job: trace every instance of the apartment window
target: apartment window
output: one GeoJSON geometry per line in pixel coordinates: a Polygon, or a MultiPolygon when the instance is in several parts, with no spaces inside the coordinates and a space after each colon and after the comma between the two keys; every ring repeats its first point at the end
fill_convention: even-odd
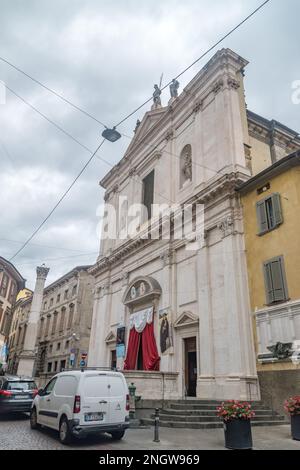
{"type": "Polygon", "coordinates": [[[270,196],[256,203],[257,216],[259,235],[262,235],[272,230],[282,224],[283,220],[280,193],[275,193],[270,196]]]}
{"type": "Polygon", "coordinates": [[[53,347],[52,343],[49,347],[49,354],[52,354],[53,347]]]}
{"type": "Polygon", "coordinates": [[[15,301],[16,296],[17,292],[17,287],[15,282],[13,281],[11,281],[10,291],[9,296],[9,301],[12,305],[15,301]]]}
{"type": "Polygon", "coordinates": [[[40,326],[38,338],[42,338],[44,326],[44,318],[42,318],[40,322],[40,326]]]}
{"type": "Polygon", "coordinates": [[[56,299],[56,303],[59,303],[60,301],[61,296],[62,295],[58,294],[56,299]]]}
{"type": "Polygon", "coordinates": [[[74,285],[72,289],[72,296],[75,296],[77,292],[77,285],[74,285]]]}
{"type": "Polygon", "coordinates": [[[52,331],[52,335],[54,335],[56,331],[57,323],[57,318],[58,312],[54,312],[53,316],[52,331]]]}
{"type": "Polygon", "coordinates": [[[50,321],[51,316],[49,315],[47,315],[46,327],[45,332],[45,337],[47,337],[49,333],[50,321]]]}
{"type": "Polygon", "coordinates": [[[69,348],[70,343],[68,339],[65,344],[65,349],[68,350],[69,348]]]}
{"type": "Polygon", "coordinates": [[[66,308],[64,306],[61,311],[60,323],[59,330],[61,333],[64,329],[65,321],[66,312],[66,308]]]}
{"type": "Polygon", "coordinates": [[[152,213],[152,205],[154,201],[154,170],[143,179],[143,205],[144,205],[147,212],[145,216],[144,220],[147,220],[151,219],[152,213]]]}
{"type": "Polygon", "coordinates": [[[52,298],[51,297],[49,306],[51,307],[53,305],[54,299],[52,298]]]}
{"type": "Polygon", "coordinates": [[[117,365],[117,361],[116,350],[112,350],[111,353],[111,367],[112,369],[116,369],[117,365]]]}
{"type": "Polygon", "coordinates": [[[69,315],[68,320],[68,329],[70,329],[73,323],[74,311],[74,304],[71,304],[70,307],[69,315]]]}
{"type": "Polygon", "coordinates": [[[47,302],[45,300],[44,305],[44,310],[46,310],[47,306],[47,302]]]}
{"type": "Polygon", "coordinates": [[[65,290],[64,294],[64,298],[65,300],[68,299],[68,290],[65,290]]]}
{"type": "Polygon", "coordinates": [[[65,369],[66,365],[66,360],[61,360],[60,365],[60,370],[65,369]]]}
{"type": "Polygon", "coordinates": [[[278,302],[280,302],[288,300],[288,293],[284,262],[283,255],[275,258],[264,263],[264,271],[266,294],[266,300],[268,305],[278,302]]]}
{"type": "Polygon", "coordinates": [[[0,325],[1,327],[2,318],[4,311],[3,306],[3,302],[0,302],[0,325]]]}
{"type": "Polygon", "coordinates": [[[1,285],[0,294],[2,297],[6,298],[8,287],[9,279],[7,275],[3,273],[1,285]]]}
{"type": "Polygon", "coordinates": [[[52,370],[52,362],[49,362],[47,366],[47,372],[51,372],[52,370]]]}
{"type": "Polygon", "coordinates": [[[54,364],[54,371],[57,371],[58,361],[55,361],[54,364]]]}
{"type": "Polygon", "coordinates": [[[59,351],[61,347],[61,343],[59,343],[61,342],[57,343],[57,351],[59,351]]]}

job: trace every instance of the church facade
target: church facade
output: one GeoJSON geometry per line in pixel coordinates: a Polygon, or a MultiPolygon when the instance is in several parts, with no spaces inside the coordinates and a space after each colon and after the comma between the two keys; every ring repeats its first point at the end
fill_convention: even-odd
{"type": "Polygon", "coordinates": [[[100,253],[97,262],[89,271],[95,276],[95,295],[88,361],[88,366],[118,366],[137,387],[137,394],[145,398],[175,399],[190,396],[206,399],[239,399],[258,400],[260,396],[256,367],[246,265],[242,208],[237,188],[251,177],[253,164],[260,148],[259,139],[255,135],[255,116],[247,112],[243,87],[244,70],[248,62],[229,49],[221,49],[177,97],[177,88],[171,91],[171,98],[167,106],[161,106],[160,97],[155,98],[151,111],[147,112],[135,131],[135,135],[123,158],[100,182],[106,191],[105,198],[106,208],[114,207],[118,224],[116,236],[105,237],[111,225],[111,220],[104,219],[100,253]],[[165,221],[164,217],[154,218],[153,204],[200,207],[203,218],[200,226],[194,221],[196,212],[192,209],[190,220],[195,237],[176,237],[176,213],[169,225],[169,236],[161,236],[165,221]],[[128,208],[141,203],[148,209],[147,216],[142,216],[135,237],[120,236],[129,225],[128,208]],[[149,221],[154,219],[159,237],[149,237],[149,221]]]}

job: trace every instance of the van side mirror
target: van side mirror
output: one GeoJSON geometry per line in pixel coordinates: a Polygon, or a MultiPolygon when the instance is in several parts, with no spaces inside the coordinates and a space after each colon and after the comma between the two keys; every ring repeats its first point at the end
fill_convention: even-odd
{"type": "Polygon", "coordinates": [[[43,395],[44,389],[42,388],[41,387],[38,391],[38,395],[41,396],[43,395]]]}

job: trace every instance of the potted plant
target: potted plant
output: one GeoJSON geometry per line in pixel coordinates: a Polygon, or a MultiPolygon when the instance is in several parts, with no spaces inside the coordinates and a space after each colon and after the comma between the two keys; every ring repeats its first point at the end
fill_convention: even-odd
{"type": "Polygon", "coordinates": [[[224,423],[225,447],[229,449],[242,450],[242,449],[247,450],[252,449],[253,444],[252,440],[251,425],[251,420],[255,415],[254,411],[251,408],[251,404],[244,402],[240,402],[236,400],[228,400],[217,407],[217,415],[222,418],[224,423]]]}
{"type": "Polygon", "coordinates": [[[284,402],[284,406],[285,410],[291,417],[291,430],[292,438],[295,440],[300,440],[300,396],[293,396],[295,397],[291,397],[284,402]]]}

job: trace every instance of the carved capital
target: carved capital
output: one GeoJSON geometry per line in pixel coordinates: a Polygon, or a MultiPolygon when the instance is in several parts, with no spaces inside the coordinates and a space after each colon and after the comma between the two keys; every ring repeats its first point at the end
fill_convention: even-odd
{"type": "Polygon", "coordinates": [[[122,272],[122,273],[121,277],[122,283],[123,286],[127,286],[128,285],[129,277],[129,272],[122,272]]]}
{"type": "Polygon", "coordinates": [[[214,84],[212,88],[213,93],[216,94],[220,91],[221,91],[224,85],[224,83],[223,79],[218,79],[220,80],[217,80],[214,84]]]}
{"type": "Polygon", "coordinates": [[[169,129],[165,135],[165,139],[166,141],[170,141],[173,137],[174,139],[174,131],[171,129],[169,129]]]}
{"type": "Polygon", "coordinates": [[[129,173],[129,177],[132,177],[136,175],[137,173],[136,167],[132,167],[131,169],[130,167],[129,173]]]}
{"type": "Polygon", "coordinates": [[[230,235],[233,235],[234,233],[234,220],[232,216],[230,215],[225,218],[218,224],[218,228],[221,232],[222,234],[222,238],[224,238],[230,235]]]}
{"type": "Polygon", "coordinates": [[[239,89],[240,87],[241,86],[239,81],[231,77],[229,79],[228,77],[227,83],[230,89],[231,88],[235,90],[239,89]]]}
{"type": "Polygon", "coordinates": [[[169,266],[174,263],[174,250],[170,249],[166,249],[160,256],[161,261],[162,259],[163,267],[169,266]]]}
{"type": "Polygon", "coordinates": [[[39,266],[36,268],[37,278],[46,280],[48,273],[50,269],[43,265],[44,266],[39,266]]]}
{"type": "Polygon", "coordinates": [[[203,109],[203,100],[199,100],[195,102],[193,108],[193,113],[197,114],[197,113],[203,109]]]}

